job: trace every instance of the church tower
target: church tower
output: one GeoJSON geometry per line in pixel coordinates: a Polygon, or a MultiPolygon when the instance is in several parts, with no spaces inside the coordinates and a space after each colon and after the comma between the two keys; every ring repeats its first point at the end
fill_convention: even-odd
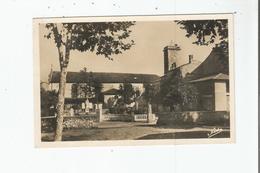
{"type": "Polygon", "coordinates": [[[163,51],[164,53],[164,74],[165,74],[169,71],[177,67],[177,65],[178,51],[180,51],[181,50],[179,46],[177,44],[173,44],[172,41],[168,46],[164,47],[163,51]]]}

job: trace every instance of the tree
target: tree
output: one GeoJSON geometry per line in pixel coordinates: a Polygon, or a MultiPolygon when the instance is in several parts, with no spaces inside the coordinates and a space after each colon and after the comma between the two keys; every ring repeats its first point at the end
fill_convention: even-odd
{"type": "Polygon", "coordinates": [[[102,90],[103,86],[102,83],[98,82],[94,80],[91,87],[93,87],[93,91],[95,99],[96,104],[99,104],[97,103],[101,102],[102,98],[101,100],[102,90]]]}
{"type": "Polygon", "coordinates": [[[55,90],[51,91],[45,90],[45,89],[41,87],[40,91],[41,103],[41,116],[54,116],[55,111],[58,99],[58,94],[55,90]],[[51,108],[53,108],[53,112],[51,112],[51,108]]]}
{"type": "Polygon", "coordinates": [[[148,104],[149,103],[155,102],[155,98],[157,95],[157,90],[154,85],[153,85],[149,83],[145,84],[144,85],[145,90],[143,94],[144,98],[148,104]]]}
{"type": "Polygon", "coordinates": [[[162,80],[160,88],[160,93],[162,100],[163,104],[170,107],[171,111],[175,108],[177,107],[182,110],[191,110],[195,108],[198,100],[198,92],[196,87],[192,84],[182,78],[181,74],[175,74],[177,75],[173,78],[174,77],[169,77],[165,79],[162,80]]]}
{"type": "Polygon", "coordinates": [[[78,96],[82,98],[88,98],[92,96],[91,84],[90,81],[89,77],[87,73],[87,68],[86,67],[82,69],[84,70],[80,70],[81,77],[82,75],[84,79],[87,79],[87,82],[82,83],[78,83],[78,96]]]}
{"type": "Polygon", "coordinates": [[[71,94],[72,98],[92,98],[94,94],[93,91],[93,76],[92,72],[89,72],[89,75],[86,68],[83,68],[83,70],[80,70],[80,76],[85,79],[87,79],[86,82],[80,82],[72,84],[71,90],[71,94]]]}
{"type": "Polygon", "coordinates": [[[46,28],[48,29],[48,33],[44,36],[48,39],[53,39],[57,48],[59,57],[60,73],[60,78],[58,96],[57,115],[55,137],[55,141],[61,141],[62,139],[63,122],[64,106],[64,99],[66,80],[67,72],[67,68],[69,64],[70,58],[70,54],[71,50],[77,50],[83,52],[89,51],[94,52],[98,55],[103,55],[108,59],[112,60],[111,55],[115,54],[119,54],[126,50],[130,49],[133,44],[134,44],[133,40],[126,39],[130,36],[131,30],[129,29],[135,22],[99,22],[97,23],[50,23],[46,24],[46,28]]]}
{"type": "Polygon", "coordinates": [[[120,85],[119,88],[119,95],[122,97],[124,104],[129,104],[133,102],[134,101],[134,97],[136,93],[131,83],[123,83],[123,85],[120,85]]]}

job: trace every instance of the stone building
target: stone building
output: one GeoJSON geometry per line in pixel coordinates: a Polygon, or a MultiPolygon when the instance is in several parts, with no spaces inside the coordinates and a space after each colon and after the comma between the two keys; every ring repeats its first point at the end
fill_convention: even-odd
{"type": "MultiPolygon", "coordinates": [[[[120,85],[121,84],[125,83],[129,83],[133,85],[134,90],[139,90],[141,94],[143,91],[144,93],[144,84],[160,79],[160,77],[156,75],[152,74],[146,74],[124,73],[118,73],[96,72],[69,72],[68,71],[66,80],[65,99],[65,103],[76,104],[80,104],[86,101],[87,97],[86,99],[84,96],[75,98],[74,96],[73,98],[73,84],[85,83],[89,83],[94,81],[102,84],[102,88],[101,92],[102,96],[102,103],[106,104],[109,98],[114,97],[119,89],[120,85]]],[[[60,72],[56,71],[51,71],[49,77],[50,90],[54,90],[58,91],[59,87],[60,72]]],[[[93,98],[88,98],[91,102],[94,102],[93,98]]]]}
{"type": "MultiPolygon", "coordinates": [[[[195,85],[199,93],[198,105],[194,108],[197,111],[229,111],[229,76],[228,59],[228,55],[221,47],[215,47],[206,59],[202,62],[198,61],[191,54],[187,57],[181,57],[179,53],[182,49],[176,44],[171,44],[163,48],[164,68],[164,75],[160,77],[156,75],[152,74],[117,73],[97,72],[67,72],[67,81],[65,95],[65,103],[83,103],[87,98],[72,98],[72,85],[76,83],[87,83],[94,81],[102,83],[102,90],[103,100],[102,102],[106,104],[109,98],[114,97],[118,92],[120,84],[127,83],[131,83],[135,90],[139,90],[142,94],[144,91],[144,84],[152,84],[160,91],[160,86],[163,80],[170,78],[174,80],[179,76],[189,83],[195,85]],[[181,58],[188,58],[188,63],[181,64],[179,60],[181,58]]],[[[49,78],[50,90],[58,90],[60,73],[56,71],[51,71],[49,78]]]]}
{"type": "Polygon", "coordinates": [[[190,82],[196,85],[199,90],[200,96],[200,104],[202,110],[225,111],[229,111],[229,91],[230,93],[229,77],[228,54],[220,47],[215,47],[207,58],[190,74],[189,79],[190,82]]]}
{"type": "Polygon", "coordinates": [[[195,60],[192,55],[188,55],[189,62],[185,64],[178,64],[178,58],[185,58],[179,56],[180,47],[176,44],[174,45],[166,46],[163,51],[164,53],[164,74],[161,78],[161,82],[162,81],[168,78],[177,79],[178,75],[179,75],[189,83],[194,84],[198,90],[199,94],[199,101],[198,106],[195,110],[204,111],[229,111],[229,74],[228,61],[227,53],[223,49],[219,47],[215,47],[206,59],[202,62],[195,60]]]}

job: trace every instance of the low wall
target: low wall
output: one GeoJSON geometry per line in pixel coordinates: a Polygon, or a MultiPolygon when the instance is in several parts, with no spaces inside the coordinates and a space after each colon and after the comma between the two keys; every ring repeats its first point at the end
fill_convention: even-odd
{"type": "Polygon", "coordinates": [[[133,121],[138,122],[146,122],[148,118],[148,115],[146,114],[135,114],[133,117],[133,121]]]}
{"type": "MultiPolygon", "coordinates": [[[[63,122],[63,128],[66,129],[83,128],[96,128],[98,124],[97,121],[97,116],[72,116],[74,117],[69,116],[65,116],[63,122]]],[[[56,122],[56,118],[54,117],[47,117],[49,118],[42,117],[41,120],[41,131],[44,132],[51,132],[55,130],[56,122]]]]}
{"type": "Polygon", "coordinates": [[[128,122],[129,120],[129,122],[133,120],[133,117],[131,115],[123,114],[103,114],[102,119],[104,121],[124,121],[128,122]]]}
{"type": "Polygon", "coordinates": [[[73,117],[64,117],[64,119],[63,123],[64,129],[83,128],[96,128],[98,124],[97,122],[98,120],[96,116],[75,116],[73,117]]]}
{"type": "Polygon", "coordinates": [[[230,116],[229,112],[225,111],[217,111],[213,112],[209,111],[188,111],[186,112],[170,112],[158,113],[159,120],[158,121],[158,125],[211,125],[209,126],[214,125],[229,127],[230,116]]]}
{"type": "Polygon", "coordinates": [[[103,121],[117,121],[132,122],[130,121],[139,122],[146,122],[147,120],[147,114],[135,114],[131,115],[127,114],[105,114],[107,115],[103,115],[102,118],[103,121]]]}

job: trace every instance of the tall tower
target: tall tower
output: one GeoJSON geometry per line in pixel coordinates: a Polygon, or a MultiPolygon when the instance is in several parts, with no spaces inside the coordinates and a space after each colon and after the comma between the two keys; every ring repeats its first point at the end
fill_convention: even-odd
{"type": "Polygon", "coordinates": [[[168,46],[164,47],[163,51],[164,53],[164,73],[165,75],[168,71],[173,69],[177,67],[177,65],[178,51],[180,51],[181,50],[179,46],[177,44],[173,44],[172,41],[168,46]]]}

